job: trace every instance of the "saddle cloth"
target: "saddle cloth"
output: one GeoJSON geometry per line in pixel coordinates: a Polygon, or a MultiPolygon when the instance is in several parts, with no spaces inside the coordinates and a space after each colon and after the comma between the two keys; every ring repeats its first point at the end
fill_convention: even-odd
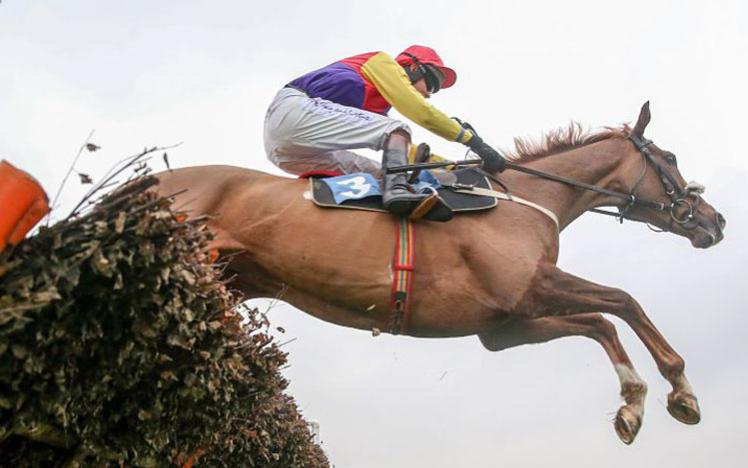
{"type": "MultiPolygon", "coordinates": [[[[440,186],[437,190],[444,201],[455,213],[485,210],[494,208],[499,201],[493,197],[479,196],[455,192],[459,189],[468,189],[475,187],[491,189],[488,179],[474,170],[468,168],[455,171],[433,171],[432,173],[439,182],[440,186]]],[[[312,173],[309,177],[313,202],[319,206],[333,208],[342,208],[383,212],[387,212],[382,203],[381,194],[358,199],[350,199],[337,203],[332,189],[320,179],[326,176],[312,173]]],[[[429,219],[428,213],[424,218],[429,219]]]]}

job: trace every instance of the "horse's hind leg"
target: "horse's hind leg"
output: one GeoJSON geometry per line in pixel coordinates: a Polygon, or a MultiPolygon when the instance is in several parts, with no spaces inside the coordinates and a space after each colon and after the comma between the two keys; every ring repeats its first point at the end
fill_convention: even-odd
{"type": "Polygon", "coordinates": [[[612,323],[596,312],[565,317],[546,317],[535,319],[515,318],[492,331],[478,336],[483,345],[492,352],[525,344],[541,343],[568,336],[582,336],[590,338],[598,342],[606,352],[618,375],[621,387],[621,395],[626,403],[617,412],[615,423],[616,432],[624,443],[629,444],[633,442],[641,426],[647,387],[645,382],[640,378],[618,338],[615,327],[612,323]]]}
{"type": "Polygon", "coordinates": [[[700,420],[700,410],[692,389],[684,373],[685,363],[681,356],[672,348],[646,315],[637,301],[624,291],[599,285],[582,279],[562,271],[554,265],[543,265],[540,270],[533,284],[520,305],[519,312],[525,311],[528,317],[559,316],[571,316],[589,312],[606,312],[614,314],[625,321],[635,332],[647,348],[654,359],[661,374],[671,383],[673,390],[668,396],[668,410],[673,417],[686,424],[697,424],[700,420]]]}

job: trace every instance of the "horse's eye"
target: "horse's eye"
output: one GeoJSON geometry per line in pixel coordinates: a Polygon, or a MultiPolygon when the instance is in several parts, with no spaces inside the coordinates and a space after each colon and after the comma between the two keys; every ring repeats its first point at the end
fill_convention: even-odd
{"type": "Polygon", "coordinates": [[[675,155],[671,153],[666,153],[665,156],[665,160],[669,165],[673,166],[677,166],[677,160],[675,155]]]}

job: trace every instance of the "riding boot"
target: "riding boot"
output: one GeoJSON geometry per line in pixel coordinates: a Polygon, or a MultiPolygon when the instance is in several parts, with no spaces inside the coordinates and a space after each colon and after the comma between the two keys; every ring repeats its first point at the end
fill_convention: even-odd
{"type": "Polygon", "coordinates": [[[383,204],[385,208],[392,213],[399,216],[407,216],[425,200],[429,195],[423,194],[414,193],[408,183],[406,173],[388,174],[386,168],[405,165],[407,164],[407,141],[391,138],[384,150],[382,164],[384,170],[383,181],[383,204]]]}

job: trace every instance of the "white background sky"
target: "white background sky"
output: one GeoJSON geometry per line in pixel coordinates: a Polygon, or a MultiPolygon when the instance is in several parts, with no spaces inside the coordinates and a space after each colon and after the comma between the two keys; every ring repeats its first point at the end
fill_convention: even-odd
{"type": "MultiPolygon", "coordinates": [[[[533,136],[575,120],[593,127],[632,121],[645,99],[652,102],[653,119],[646,133],[662,147],[676,152],[683,175],[707,184],[706,198],[727,217],[726,241],[712,250],[696,251],[685,239],[649,232],[646,226],[587,215],[562,233],[560,265],[566,270],[601,283],[621,287],[635,296],[684,359],[703,411],[702,424],[688,428],[670,418],[665,409],[667,386],[641,343],[622,322],[616,321],[623,342],[650,389],[643,427],[633,447],[619,443],[610,421],[619,404],[617,378],[599,345],[578,337],[491,354],[475,338],[432,340],[379,336],[326,324],[282,304],[270,310],[271,321],[287,329],[290,386],[306,417],[320,423],[324,449],[336,467],[522,467],[741,466],[745,458],[747,365],[746,214],[743,198],[748,174],[746,130],[748,67],[748,8],[743,1],[496,1],[488,2],[319,0],[314,2],[184,1],[3,0],[0,4],[0,156],[32,172],[53,195],[81,143],[93,128],[101,151],[83,158],[78,168],[95,177],[118,160],[147,146],[185,143],[169,154],[173,166],[219,163],[256,168],[281,174],[265,160],[261,144],[263,112],[279,87],[297,75],[344,57],[378,49],[394,54],[414,43],[432,45],[459,74],[457,86],[434,97],[436,107],[474,123],[488,142],[508,148],[513,136],[533,136]]],[[[457,157],[462,149],[417,129],[416,136],[442,153],[457,157]]],[[[82,188],[73,180],[61,199],[59,217],[79,198],[82,188]]]]}

